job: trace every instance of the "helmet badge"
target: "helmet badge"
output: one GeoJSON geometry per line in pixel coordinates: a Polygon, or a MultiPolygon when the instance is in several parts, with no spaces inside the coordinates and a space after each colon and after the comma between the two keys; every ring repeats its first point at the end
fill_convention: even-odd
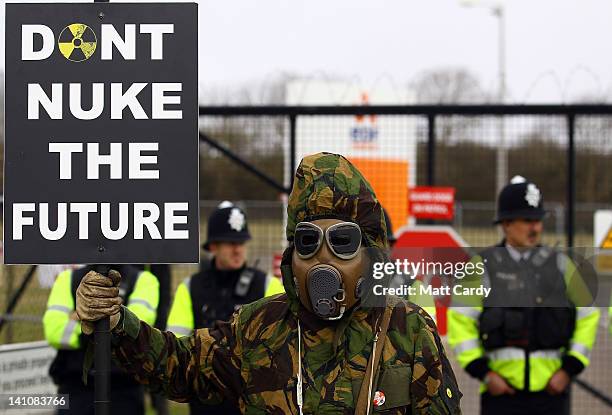
{"type": "Polygon", "coordinates": [[[242,231],[245,225],[245,217],[243,213],[238,209],[237,208],[233,208],[230,214],[228,219],[228,223],[232,229],[233,229],[238,232],[242,231]]]}
{"type": "Polygon", "coordinates": [[[539,189],[537,188],[535,184],[531,183],[529,183],[527,187],[525,195],[525,199],[529,205],[535,208],[540,204],[541,197],[541,193],[539,189]]]}

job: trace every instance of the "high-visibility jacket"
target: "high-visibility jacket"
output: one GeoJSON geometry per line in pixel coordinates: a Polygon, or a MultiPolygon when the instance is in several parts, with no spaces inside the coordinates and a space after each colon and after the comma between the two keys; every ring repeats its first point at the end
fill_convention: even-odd
{"type": "MultiPolygon", "coordinates": [[[[85,274],[80,270],[66,270],[59,274],[52,288],[47,304],[47,308],[43,318],[43,325],[45,337],[51,346],[57,349],[75,350],[81,347],[80,337],[81,333],[81,326],[75,315],[75,300],[74,293],[79,282],[73,280],[74,273],[79,273],[81,277],[85,274]]],[[[150,271],[139,271],[134,281],[128,284],[126,288],[124,303],[140,319],[151,325],[155,322],[156,314],[159,301],[159,283],[157,279],[150,271]]],[[[126,281],[126,274],[123,281],[126,281]]]]}
{"type": "MultiPolygon", "coordinates": [[[[576,307],[574,328],[567,346],[556,349],[533,350],[528,347],[501,347],[490,350],[484,348],[479,324],[483,309],[483,297],[472,296],[453,299],[453,305],[448,312],[448,340],[461,366],[471,375],[482,380],[489,370],[499,373],[513,388],[533,392],[544,390],[551,376],[562,367],[572,376],[581,372],[589,363],[589,355],[595,341],[598,321],[600,316],[599,310],[594,307],[576,307]]],[[[572,304],[590,304],[592,299],[584,282],[577,272],[575,265],[569,258],[562,256],[556,262],[564,281],[567,295],[572,304]]],[[[484,264],[485,276],[460,282],[465,286],[469,284],[480,285],[488,279],[487,267],[481,256],[477,256],[472,259],[475,265],[484,264]]],[[[481,391],[487,390],[482,384],[481,391]]]]}
{"type": "Polygon", "coordinates": [[[284,288],[281,279],[254,269],[246,267],[234,272],[219,272],[215,267],[213,259],[210,264],[206,264],[200,272],[184,280],[177,288],[167,322],[167,330],[171,331],[178,336],[186,336],[191,334],[194,329],[204,327],[208,325],[197,313],[210,316],[210,320],[225,320],[229,318],[234,310],[242,305],[263,297],[284,293],[284,288]],[[254,281],[246,296],[240,297],[235,295],[234,287],[243,269],[250,270],[255,270],[254,279],[263,281],[254,281]],[[223,310],[214,310],[215,305],[207,304],[205,299],[196,297],[200,297],[210,295],[217,297],[217,307],[223,302],[223,310]],[[202,292],[202,283],[206,282],[206,292],[202,292]],[[217,280],[226,280],[226,285],[217,280]]]}

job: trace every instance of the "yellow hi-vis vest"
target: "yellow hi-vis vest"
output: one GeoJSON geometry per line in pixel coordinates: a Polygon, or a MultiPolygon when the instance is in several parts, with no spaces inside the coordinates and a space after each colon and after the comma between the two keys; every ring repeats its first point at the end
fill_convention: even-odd
{"type": "MultiPolygon", "coordinates": [[[[483,310],[481,297],[472,296],[467,299],[453,300],[453,306],[448,311],[448,340],[461,366],[465,369],[471,364],[482,358],[487,359],[488,369],[500,374],[514,389],[523,390],[525,384],[526,362],[527,353],[524,349],[516,347],[503,347],[486,352],[480,339],[479,319],[483,310]]],[[[538,350],[529,352],[529,391],[534,392],[544,390],[551,376],[561,368],[563,355],[573,356],[586,367],[590,363],[589,356],[595,340],[600,313],[596,307],[577,307],[575,327],[567,349],[538,350]]],[[[564,275],[568,298],[575,304],[591,303],[584,299],[591,296],[583,280],[579,276],[573,262],[568,259],[565,263],[564,275]]],[[[479,255],[471,260],[476,264],[483,261],[479,255]]],[[[481,393],[487,389],[481,384],[481,393]]],[[[483,283],[474,279],[473,284],[483,283]]],[[[461,283],[466,286],[467,280],[461,283]]]]}
{"type": "MultiPolygon", "coordinates": [[[[65,270],[59,274],[53,286],[47,302],[47,308],[43,317],[43,326],[45,337],[51,346],[57,349],[77,349],[81,347],[80,340],[81,326],[75,314],[75,302],[72,291],[72,284],[73,270],[65,270]]],[[[138,318],[150,325],[155,321],[159,299],[159,282],[153,274],[147,271],[141,271],[138,275],[132,291],[129,295],[126,307],[136,314],[138,318]]]]}
{"type": "MultiPolygon", "coordinates": [[[[192,302],[190,290],[190,284],[191,278],[187,278],[178,285],[174,298],[173,303],[168,316],[167,325],[167,330],[171,331],[177,336],[187,336],[191,334],[195,328],[195,319],[194,319],[192,302]]],[[[266,285],[264,297],[285,293],[284,287],[280,279],[272,275],[268,274],[266,277],[266,285]]]]}

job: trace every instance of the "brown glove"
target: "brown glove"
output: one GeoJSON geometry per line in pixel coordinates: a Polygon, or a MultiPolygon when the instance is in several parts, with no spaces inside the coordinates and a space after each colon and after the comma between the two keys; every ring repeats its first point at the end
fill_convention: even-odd
{"type": "Polygon", "coordinates": [[[81,322],[81,328],[83,333],[88,335],[94,332],[94,322],[106,317],[110,317],[110,327],[111,331],[119,323],[122,300],[119,296],[119,290],[118,286],[121,279],[119,272],[115,270],[110,270],[107,277],[94,271],[88,272],[82,280],[76,292],[76,311],[81,322]]]}

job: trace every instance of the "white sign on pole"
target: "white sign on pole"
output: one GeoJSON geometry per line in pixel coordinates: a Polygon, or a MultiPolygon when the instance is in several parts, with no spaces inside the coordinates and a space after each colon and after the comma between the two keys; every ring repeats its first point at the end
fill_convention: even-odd
{"type": "MultiPolygon", "coordinates": [[[[395,227],[399,227],[407,224],[408,208],[408,188],[416,185],[417,128],[415,117],[405,116],[384,116],[374,114],[368,115],[322,116],[306,116],[297,118],[295,159],[297,164],[306,155],[325,151],[340,154],[348,158],[364,175],[373,187],[379,200],[387,210],[395,227]]],[[[321,105],[404,105],[413,103],[414,99],[408,91],[390,86],[382,85],[366,88],[354,83],[334,81],[295,80],[287,84],[286,103],[290,105],[316,106],[321,105]]],[[[295,172],[290,172],[287,165],[285,177],[287,183],[295,172]]]]}

